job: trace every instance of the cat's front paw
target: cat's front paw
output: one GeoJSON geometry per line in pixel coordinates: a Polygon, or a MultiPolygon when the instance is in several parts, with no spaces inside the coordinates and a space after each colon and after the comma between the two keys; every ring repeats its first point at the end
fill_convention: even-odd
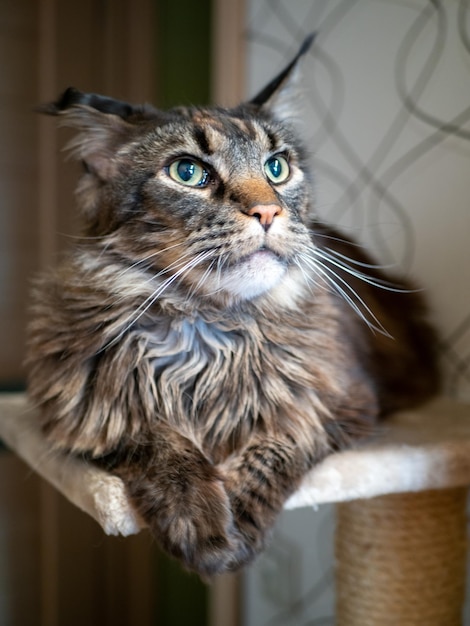
{"type": "Polygon", "coordinates": [[[224,476],[224,484],[229,499],[236,531],[237,545],[227,568],[234,570],[250,562],[264,549],[273,527],[287,497],[295,490],[308,466],[308,456],[299,453],[299,449],[291,437],[282,438],[266,438],[261,442],[256,442],[246,448],[240,456],[231,458],[221,466],[224,476]]]}
{"type": "Polygon", "coordinates": [[[191,460],[187,458],[167,467],[153,467],[143,474],[127,482],[132,501],[146,522],[161,546],[171,555],[182,561],[186,568],[206,577],[226,571],[237,548],[237,531],[234,526],[230,502],[217,469],[204,458],[195,456],[191,460]]]}
{"type": "Polygon", "coordinates": [[[263,551],[270,536],[272,527],[279,511],[270,505],[266,500],[253,492],[248,494],[238,485],[234,484],[232,488],[228,487],[230,504],[232,511],[235,530],[236,545],[226,565],[228,571],[236,571],[241,567],[248,564],[263,551]]]}

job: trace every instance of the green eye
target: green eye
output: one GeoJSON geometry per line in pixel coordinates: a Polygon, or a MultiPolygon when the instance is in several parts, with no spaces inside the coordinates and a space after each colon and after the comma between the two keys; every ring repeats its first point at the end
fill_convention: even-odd
{"type": "Polygon", "coordinates": [[[287,160],[284,156],[280,155],[275,155],[267,160],[264,166],[264,169],[267,177],[272,183],[276,184],[280,184],[284,182],[289,178],[290,172],[290,168],[289,164],[287,160]]]}
{"type": "Polygon", "coordinates": [[[209,178],[209,174],[200,163],[188,158],[175,160],[168,168],[168,173],[171,178],[177,182],[190,187],[203,187],[207,185],[209,178]]]}

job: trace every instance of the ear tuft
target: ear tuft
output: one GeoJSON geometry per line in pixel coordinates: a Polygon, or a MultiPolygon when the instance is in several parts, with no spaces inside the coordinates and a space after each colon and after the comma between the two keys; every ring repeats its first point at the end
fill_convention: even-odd
{"type": "Polygon", "coordinates": [[[67,146],[73,156],[84,164],[84,172],[80,180],[77,190],[82,213],[93,221],[100,208],[102,200],[109,188],[106,183],[111,183],[125,170],[130,169],[129,157],[123,148],[147,131],[149,126],[153,127],[162,123],[164,116],[161,112],[148,105],[133,105],[123,101],[92,93],[84,93],[70,86],[56,101],[37,107],[38,112],[58,117],[61,125],[70,127],[78,131],[67,146]]]}
{"type": "Polygon", "coordinates": [[[316,33],[311,33],[305,38],[293,60],[253,98],[252,98],[249,103],[259,108],[269,109],[276,117],[283,118],[288,117],[288,112],[296,109],[298,104],[297,99],[298,94],[297,83],[299,62],[310,49],[316,37],[316,33]]]}
{"type": "Polygon", "coordinates": [[[41,113],[52,115],[60,115],[77,106],[85,106],[105,114],[115,115],[124,120],[134,123],[142,121],[148,121],[157,118],[159,114],[158,111],[149,105],[133,105],[124,101],[92,93],[84,93],[73,87],[69,87],[63,92],[55,102],[45,104],[38,106],[36,110],[41,113]]]}
{"type": "Polygon", "coordinates": [[[109,180],[116,172],[115,155],[120,146],[130,139],[139,123],[145,122],[158,116],[158,112],[150,107],[144,106],[135,106],[123,101],[95,94],[84,93],[70,86],[56,101],[37,107],[39,112],[60,117],[62,125],[78,129],[78,133],[67,146],[75,157],[84,162],[87,172],[94,175],[103,181],[109,180]]]}

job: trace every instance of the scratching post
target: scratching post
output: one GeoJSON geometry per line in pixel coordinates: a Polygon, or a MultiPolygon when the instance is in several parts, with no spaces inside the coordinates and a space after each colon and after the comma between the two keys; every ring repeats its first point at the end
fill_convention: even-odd
{"type": "Polygon", "coordinates": [[[460,626],[463,602],[464,602],[466,555],[466,501],[467,491],[464,487],[414,493],[396,494],[343,503],[337,506],[336,557],[336,586],[337,608],[336,617],[338,626],[460,626]]]}
{"type": "MultiPolygon", "coordinates": [[[[337,626],[461,626],[465,584],[466,544],[466,495],[470,480],[470,406],[450,400],[441,399],[415,411],[404,412],[387,419],[376,437],[354,449],[331,455],[306,476],[300,488],[286,503],[286,508],[318,505],[328,502],[337,502],[336,560],[337,564],[337,626]]],[[[74,503],[95,518],[108,534],[133,534],[143,526],[129,504],[122,481],[82,461],[51,452],[38,427],[38,418],[22,394],[2,394],[0,398],[0,438],[74,503]]]]}
{"type": "Polygon", "coordinates": [[[462,626],[467,549],[466,522],[467,487],[470,483],[470,405],[442,399],[414,411],[403,412],[392,417],[383,424],[381,433],[374,439],[355,449],[331,456],[306,477],[300,489],[285,505],[289,508],[332,502],[337,502],[336,557],[336,626],[462,626]]]}

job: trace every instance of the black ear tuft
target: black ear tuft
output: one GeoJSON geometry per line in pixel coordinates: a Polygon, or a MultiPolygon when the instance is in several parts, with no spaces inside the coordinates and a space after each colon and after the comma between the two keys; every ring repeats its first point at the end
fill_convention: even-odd
{"type": "Polygon", "coordinates": [[[104,96],[84,93],[73,87],[68,87],[55,102],[50,103],[39,106],[37,110],[40,112],[52,115],[57,115],[75,106],[83,105],[88,106],[102,113],[113,114],[125,119],[131,116],[135,110],[133,106],[125,102],[104,96]]]}
{"type": "Polygon", "coordinates": [[[294,58],[282,72],[278,75],[253,98],[250,101],[251,104],[260,107],[268,103],[276,93],[280,92],[289,80],[292,73],[296,67],[299,61],[310,49],[316,37],[316,33],[310,33],[303,41],[298,52],[294,58]]]}
{"type": "Polygon", "coordinates": [[[40,105],[36,110],[41,113],[52,115],[60,115],[77,106],[86,106],[101,113],[117,116],[126,121],[133,122],[150,119],[157,117],[158,112],[148,105],[132,105],[124,101],[92,93],[84,93],[73,87],[68,87],[55,102],[40,105]]]}

